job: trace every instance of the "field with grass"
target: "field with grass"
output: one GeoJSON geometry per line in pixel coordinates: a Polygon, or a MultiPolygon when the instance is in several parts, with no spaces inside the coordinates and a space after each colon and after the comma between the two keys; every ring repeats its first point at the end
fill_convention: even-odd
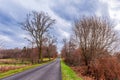
{"type": "Polygon", "coordinates": [[[29,65],[6,65],[2,64],[4,65],[0,65],[0,73],[7,72],[7,71],[17,69],[22,68],[27,66],[29,65]]]}
{"type": "Polygon", "coordinates": [[[11,59],[0,59],[0,78],[2,78],[15,74],[29,69],[34,68],[41,65],[47,63],[45,62],[49,62],[49,59],[48,58],[44,58],[42,63],[38,64],[32,64],[28,61],[25,61],[23,64],[21,60],[11,59]]]}
{"type": "Polygon", "coordinates": [[[31,62],[26,60],[24,61],[23,61],[19,59],[12,59],[8,58],[10,59],[0,59],[0,65],[1,65],[5,64],[3,65],[8,64],[6,65],[10,64],[17,65],[20,64],[18,65],[23,64],[31,64],[31,62]]]}
{"type": "Polygon", "coordinates": [[[82,80],[82,79],[78,77],[74,71],[62,61],[61,62],[62,77],[63,79],[61,80],[82,80]]]}

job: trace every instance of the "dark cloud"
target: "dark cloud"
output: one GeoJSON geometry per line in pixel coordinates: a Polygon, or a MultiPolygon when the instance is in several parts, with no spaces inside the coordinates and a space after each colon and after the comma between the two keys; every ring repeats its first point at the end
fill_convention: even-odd
{"type": "Polygon", "coordinates": [[[0,14],[0,23],[3,24],[8,25],[16,23],[17,21],[8,14],[1,11],[0,14]]]}

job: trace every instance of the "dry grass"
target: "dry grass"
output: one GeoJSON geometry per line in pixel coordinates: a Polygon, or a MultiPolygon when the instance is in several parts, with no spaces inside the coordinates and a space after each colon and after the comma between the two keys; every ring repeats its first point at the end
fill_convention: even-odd
{"type": "Polygon", "coordinates": [[[10,71],[8,70],[13,70],[25,67],[28,65],[0,65],[0,73],[10,71]]]}
{"type": "Polygon", "coordinates": [[[19,62],[17,60],[13,59],[0,59],[0,64],[9,64],[19,62]]]}
{"type": "Polygon", "coordinates": [[[73,66],[75,67],[71,67],[77,74],[79,77],[80,77],[84,80],[94,80],[92,77],[83,75],[85,72],[84,71],[86,67],[84,66],[80,67],[82,66],[73,66]]]}
{"type": "Polygon", "coordinates": [[[22,61],[14,59],[0,59],[0,73],[6,72],[10,70],[13,70],[25,67],[26,66],[28,65],[22,64],[18,64],[22,61]]]}
{"type": "MultiPolygon", "coordinates": [[[[0,59],[0,73],[3,73],[8,71],[17,69],[22,68],[27,66],[31,66],[32,64],[30,62],[26,61],[25,63],[25,60],[23,64],[22,61],[18,59],[19,60],[15,59],[0,59]],[[26,65],[26,63],[27,63],[27,64],[26,65]]],[[[49,61],[49,59],[48,58],[44,58],[44,61],[49,61]]]]}

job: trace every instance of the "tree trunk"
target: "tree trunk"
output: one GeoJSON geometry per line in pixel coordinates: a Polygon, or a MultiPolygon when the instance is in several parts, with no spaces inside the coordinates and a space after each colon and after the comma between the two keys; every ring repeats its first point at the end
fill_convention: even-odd
{"type": "Polygon", "coordinates": [[[48,52],[49,56],[49,62],[51,59],[50,52],[49,54],[48,52]]]}
{"type": "Polygon", "coordinates": [[[85,60],[85,64],[87,68],[86,71],[86,75],[89,75],[90,73],[89,69],[90,69],[89,63],[90,64],[88,60],[86,58],[85,60]]]}
{"type": "Polygon", "coordinates": [[[38,53],[39,51],[38,59],[38,63],[43,62],[42,51],[42,47],[38,47],[38,53]]]}
{"type": "Polygon", "coordinates": [[[42,48],[41,47],[39,52],[40,54],[39,53],[40,58],[40,62],[43,62],[42,52],[42,48]]]}
{"type": "Polygon", "coordinates": [[[50,52],[48,48],[47,49],[47,50],[49,61],[51,60],[50,52]]]}

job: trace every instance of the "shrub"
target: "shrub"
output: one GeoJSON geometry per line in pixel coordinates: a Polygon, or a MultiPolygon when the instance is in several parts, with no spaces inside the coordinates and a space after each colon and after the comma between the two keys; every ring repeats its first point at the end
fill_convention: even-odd
{"type": "Polygon", "coordinates": [[[97,59],[93,61],[90,63],[90,67],[89,71],[91,72],[90,75],[92,75],[95,79],[99,80],[103,79],[101,80],[120,80],[120,63],[119,63],[117,58],[115,57],[106,57],[108,58],[105,57],[103,58],[97,59]]]}

